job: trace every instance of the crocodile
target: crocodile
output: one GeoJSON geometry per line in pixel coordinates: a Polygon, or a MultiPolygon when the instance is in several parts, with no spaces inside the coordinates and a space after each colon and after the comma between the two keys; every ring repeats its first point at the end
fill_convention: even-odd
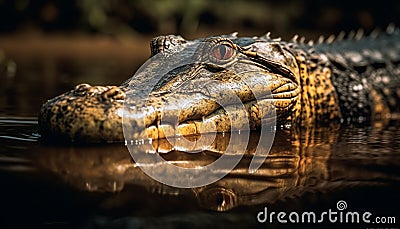
{"type": "MultiPolygon", "coordinates": [[[[227,90],[233,91],[243,104],[252,130],[259,129],[263,118],[263,109],[274,109],[277,125],[292,128],[349,123],[371,124],[380,120],[390,119],[391,115],[400,112],[400,30],[390,25],[384,32],[372,32],[365,36],[361,30],[348,34],[340,33],[339,35],[306,42],[304,37],[295,36],[289,41],[271,37],[269,33],[258,37],[238,37],[238,33],[192,40],[188,40],[176,35],[158,36],[150,42],[152,57],[159,55],[172,56],[177,52],[184,53],[186,48],[195,46],[197,52],[186,52],[208,62],[198,62],[174,69],[163,76],[151,92],[157,99],[149,100],[145,106],[154,108],[145,118],[146,134],[153,139],[166,137],[164,129],[160,125],[161,114],[160,101],[170,105],[185,102],[185,108],[178,115],[172,106],[164,106],[162,114],[178,116],[179,125],[175,126],[183,136],[207,132],[210,125],[216,127],[212,131],[221,132],[229,131],[237,120],[228,118],[226,111],[214,100],[225,96],[227,90]],[[270,92],[267,102],[272,105],[266,108],[260,105],[263,101],[256,101],[254,89],[243,83],[238,73],[243,72],[250,81],[258,78],[266,80],[267,84],[261,87],[270,92]],[[208,80],[215,83],[208,86],[208,80]],[[187,80],[191,82],[190,86],[186,85],[187,80]],[[172,93],[178,90],[182,93],[172,93]]],[[[145,82],[152,77],[151,72],[139,80],[128,80],[120,86],[92,86],[88,84],[80,84],[72,90],[47,101],[42,105],[39,115],[39,128],[42,139],[61,139],[74,142],[115,142],[124,140],[122,120],[125,99],[130,92],[146,89],[150,86],[145,82]]],[[[161,65],[168,67],[168,60],[161,65]]],[[[237,112],[237,116],[244,115],[237,112]]]]}

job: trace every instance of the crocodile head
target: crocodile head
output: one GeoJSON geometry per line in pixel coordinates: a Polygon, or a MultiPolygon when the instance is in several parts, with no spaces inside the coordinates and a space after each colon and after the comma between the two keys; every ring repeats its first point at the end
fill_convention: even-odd
{"type": "Polygon", "coordinates": [[[164,63],[153,63],[153,67],[140,77],[135,77],[118,87],[112,86],[105,87],[85,85],[79,85],[73,90],[50,100],[42,106],[39,116],[40,132],[44,138],[62,137],[74,141],[116,141],[123,140],[122,122],[124,100],[137,107],[145,107],[147,111],[144,119],[146,135],[152,139],[165,137],[170,129],[178,130],[181,135],[197,134],[207,132],[220,132],[243,128],[245,119],[251,130],[259,128],[263,120],[271,118],[267,114],[273,114],[278,124],[290,122],[293,111],[299,103],[300,91],[300,72],[295,55],[291,52],[287,43],[266,36],[250,38],[239,38],[234,34],[189,41],[179,36],[162,36],[153,39],[151,43],[152,57],[163,56],[164,63]],[[153,86],[149,83],[154,75],[154,67],[169,69],[171,65],[167,58],[176,56],[178,52],[194,61],[168,70],[153,86]],[[146,91],[151,91],[145,104],[141,104],[134,96],[146,91]]]}
{"type": "Polygon", "coordinates": [[[128,91],[133,92],[127,96],[128,103],[133,109],[144,108],[145,117],[136,114],[128,121],[138,125],[135,118],[145,119],[142,125],[146,130],[143,136],[155,139],[171,135],[187,135],[211,132],[224,132],[232,130],[240,130],[248,128],[252,130],[260,128],[263,121],[269,123],[276,120],[280,125],[289,122],[294,109],[298,103],[300,74],[295,55],[289,51],[287,44],[277,39],[272,39],[268,36],[249,38],[238,38],[235,34],[227,35],[190,41],[186,40],[179,36],[164,36],[155,38],[151,43],[153,57],[142,71],[127,84],[128,91]],[[138,95],[150,95],[144,104],[137,100],[138,95]],[[146,83],[152,87],[150,91],[144,92],[143,87],[146,83]],[[150,83],[149,77],[153,79],[156,75],[160,75],[156,82],[150,83]]]}

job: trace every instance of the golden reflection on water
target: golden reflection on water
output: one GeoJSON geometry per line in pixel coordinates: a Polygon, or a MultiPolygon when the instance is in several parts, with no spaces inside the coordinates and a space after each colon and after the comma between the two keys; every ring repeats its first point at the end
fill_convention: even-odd
{"type": "MultiPolygon", "coordinates": [[[[357,128],[345,129],[325,129],[317,130],[294,138],[288,131],[278,131],[271,150],[267,158],[260,168],[254,173],[249,173],[248,168],[258,142],[258,133],[251,133],[250,139],[256,139],[249,142],[245,155],[235,169],[222,179],[212,184],[203,187],[188,189],[175,188],[161,184],[144,174],[132,159],[126,147],[122,145],[82,146],[61,147],[53,146],[42,146],[36,158],[42,168],[56,174],[63,180],[77,189],[92,192],[122,192],[128,183],[145,188],[147,192],[163,196],[193,196],[200,207],[218,211],[226,211],[239,206],[246,206],[273,203],[284,199],[299,198],[305,193],[321,193],[332,194],[339,188],[397,183],[400,179],[398,171],[400,155],[397,148],[400,143],[399,138],[393,138],[393,131],[399,133],[397,129],[389,131],[380,129],[361,129],[358,136],[357,128]],[[382,148],[376,151],[372,145],[376,141],[380,142],[382,148]],[[377,164],[383,164],[387,169],[372,169],[377,164]],[[385,141],[390,144],[381,144],[385,141]],[[375,155],[379,151],[381,155],[375,155]]],[[[178,166],[189,167],[203,166],[211,163],[217,159],[229,143],[226,139],[228,135],[217,135],[213,145],[206,151],[195,153],[187,153],[182,145],[179,151],[174,151],[169,143],[165,140],[154,141],[153,145],[162,155],[164,159],[178,166]]],[[[243,144],[243,142],[232,142],[232,144],[243,144]]],[[[153,166],[156,171],[158,166],[153,166]]]]}

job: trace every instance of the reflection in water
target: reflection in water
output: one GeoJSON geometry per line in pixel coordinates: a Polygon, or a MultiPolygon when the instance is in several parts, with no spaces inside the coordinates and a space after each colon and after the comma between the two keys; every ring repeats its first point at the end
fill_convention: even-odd
{"type": "MultiPolygon", "coordinates": [[[[400,182],[400,154],[399,150],[400,140],[399,128],[392,128],[399,125],[396,123],[387,129],[361,128],[324,129],[316,130],[310,135],[295,139],[291,138],[289,133],[283,131],[277,132],[274,144],[267,158],[261,167],[254,173],[249,173],[248,168],[258,142],[258,134],[252,132],[245,156],[231,173],[217,182],[203,187],[190,189],[180,189],[164,185],[145,175],[133,161],[126,147],[122,145],[111,145],[95,147],[72,147],[64,148],[48,146],[41,148],[39,153],[35,156],[41,167],[53,172],[78,189],[93,192],[121,192],[127,184],[145,188],[148,193],[156,194],[162,196],[193,196],[200,206],[204,208],[218,211],[225,211],[241,206],[268,204],[287,199],[301,198],[304,194],[323,193],[330,195],[334,194],[337,190],[357,187],[391,185],[400,182]]],[[[204,166],[216,160],[229,142],[229,135],[217,135],[213,145],[205,151],[194,153],[183,152],[193,150],[193,148],[188,149],[183,145],[178,146],[180,151],[172,151],[172,146],[165,140],[153,141],[153,145],[162,155],[164,159],[178,166],[187,167],[204,166]]],[[[150,194],[133,192],[122,201],[128,203],[130,197],[140,195],[144,198],[150,194]]],[[[232,144],[245,144],[242,142],[232,142],[232,144]]],[[[155,171],[160,167],[152,165],[155,171]]],[[[235,152],[229,152],[233,158],[235,152]]],[[[167,171],[157,171],[162,173],[167,171]]]]}
{"type": "MultiPolygon", "coordinates": [[[[335,205],[338,200],[346,200],[351,210],[368,210],[377,215],[398,215],[398,208],[396,204],[400,201],[397,191],[400,183],[400,123],[394,120],[383,129],[364,127],[346,127],[337,130],[329,129],[320,129],[310,133],[302,133],[295,139],[286,131],[277,132],[273,147],[267,159],[256,173],[248,173],[248,168],[258,141],[257,133],[251,134],[251,140],[245,155],[238,166],[228,175],[217,182],[207,186],[193,189],[182,189],[170,187],[157,182],[145,175],[133,161],[125,145],[58,146],[42,145],[37,142],[37,125],[35,119],[18,119],[2,118],[0,122],[0,176],[2,184],[0,199],[3,209],[0,222],[12,225],[54,223],[68,227],[74,227],[71,223],[109,227],[118,225],[171,226],[183,225],[187,227],[192,223],[205,226],[231,225],[237,227],[250,225],[263,227],[267,225],[257,223],[256,214],[266,206],[272,211],[303,211],[335,209],[335,205]],[[214,211],[225,211],[220,214],[214,211]]],[[[218,139],[207,150],[196,153],[187,153],[182,151],[197,149],[191,145],[180,144],[179,151],[172,151],[169,143],[162,140],[153,143],[163,158],[176,165],[184,167],[204,166],[218,159],[228,143],[229,136],[218,135],[218,139]]],[[[233,157],[236,152],[228,152],[233,157]]],[[[245,144],[240,142],[231,142],[235,144],[245,144]]],[[[152,166],[156,171],[160,167],[152,166]]]]}

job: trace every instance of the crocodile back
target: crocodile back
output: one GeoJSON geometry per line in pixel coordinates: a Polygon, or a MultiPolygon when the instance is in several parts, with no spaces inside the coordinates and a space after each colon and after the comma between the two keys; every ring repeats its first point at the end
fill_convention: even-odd
{"type": "Polygon", "coordinates": [[[400,112],[400,29],[388,28],[388,31],[377,34],[372,34],[368,36],[363,36],[360,32],[350,36],[346,39],[338,39],[332,42],[325,42],[314,45],[315,52],[326,56],[332,70],[332,74],[331,79],[336,91],[344,120],[349,122],[355,119],[362,122],[367,121],[371,118],[383,118],[375,116],[387,116],[392,113],[400,112]]]}

